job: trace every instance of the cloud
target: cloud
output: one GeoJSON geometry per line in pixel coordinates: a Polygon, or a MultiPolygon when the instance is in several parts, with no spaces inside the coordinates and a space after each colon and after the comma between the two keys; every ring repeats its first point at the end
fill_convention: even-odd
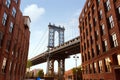
{"type": "Polygon", "coordinates": [[[30,16],[31,20],[31,21],[35,21],[39,19],[45,12],[45,9],[41,7],[37,7],[39,6],[35,4],[33,4],[28,6],[24,9],[23,14],[26,15],[30,16]]]}

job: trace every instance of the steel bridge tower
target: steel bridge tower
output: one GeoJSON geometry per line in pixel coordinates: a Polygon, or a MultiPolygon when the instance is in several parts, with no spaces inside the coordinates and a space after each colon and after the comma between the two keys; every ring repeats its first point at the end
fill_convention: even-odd
{"type": "MultiPolygon", "coordinates": [[[[64,44],[64,34],[65,28],[60,26],[51,25],[51,24],[50,22],[48,26],[49,28],[49,32],[48,45],[48,52],[49,54],[49,50],[55,47],[55,31],[57,31],[59,35],[58,34],[59,38],[59,45],[64,44]]],[[[54,60],[49,57],[51,57],[50,53],[47,58],[47,75],[49,76],[53,76],[54,72],[54,60]]],[[[58,74],[59,80],[63,80],[61,79],[64,74],[64,70],[65,70],[64,66],[65,62],[65,59],[60,59],[56,60],[58,61],[58,74]]]]}

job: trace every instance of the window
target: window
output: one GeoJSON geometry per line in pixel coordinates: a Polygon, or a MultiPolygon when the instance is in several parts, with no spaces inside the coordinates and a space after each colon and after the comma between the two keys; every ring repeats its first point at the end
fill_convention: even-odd
{"type": "Polygon", "coordinates": [[[10,40],[7,40],[6,49],[8,52],[10,49],[10,40]]]}
{"type": "Polygon", "coordinates": [[[86,36],[88,36],[88,29],[86,29],[86,36]]]}
{"type": "Polygon", "coordinates": [[[120,13],[120,7],[119,5],[118,9],[119,15],[120,13]]]}
{"type": "Polygon", "coordinates": [[[106,2],[106,6],[108,12],[111,8],[110,3],[110,0],[108,0],[106,2]]]}
{"type": "Polygon", "coordinates": [[[92,73],[92,64],[90,64],[90,73],[92,73]]]}
{"type": "Polygon", "coordinates": [[[87,10],[87,6],[85,9],[85,13],[87,10]]]}
{"type": "Polygon", "coordinates": [[[15,64],[13,69],[15,73],[16,65],[17,64],[15,64]]]}
{"type": "Polygon", "coordinates": [[[97,73],[97,65],[95,61],[94,66],[94,73],[97,73]]]}
{"type": "Polygon", "coordinates": [[[93,22],[94,27],[95,27],[97,23],[97,19],[95,18],[94,17],[93,22]]]}
{"type": "Polygon", "coordinates": [[[90,6],[91,2],[89,0],[88,4],[88,8],[90,6]]]}
{"type": "Polygon", "coordinates": [[[89,24],[89,30],[91,33],[92,29],[92,24],[89,24]]]}
{"type": "Polygon", "coordinates": [[[90,38],[90,43],[93,44],[93,39],[91,35],[90,38]]]}
{"type": "Polygon", "coordinates": [[[11,2],[11,0],[6,0],[6,5],[9,9],[11,2]]]}
{"type": "Polygon", "coordinates": [[[106,72],[111,72],[110,63],[110,58],[105,58],[105,68],[106,72]]]}
{"type": "Polygon", "coordinates": [[[4,33],[0,32],[0,48],[2,46],[3,34],[4,33]]]}
{"type": "Polygon", "coordinates": [[[15,7],[13,7],[12,12],[13,17],[17,16],[16,15],[16,11],[15,7]]]}
{"type": "Polygon", "coordinates": [[[117,15],[119,22],[120,20],[120,6],[119,6],[116,11],[117,11],[117,15]]]}
{"type": "Polygon", "coordinates": [[[101,21],[102,17],[102,10],[100,10],[99,13],[99,18],[101,21]]]}
{"type": "Polygon", "coordinates": [[[12,61],[11,63],[10,61],[9,70],[11,72],[12,61]]]}
{"type": "Polygon", "coordinates": [[[16,4],[17,2],[18,4],[18,0],[14,0],[16,4]]]}
{"type": "Polygon", "coordinates": [[[107,49],[107,40],[104,40],[103,43],[103,51],[107,51],[108,47],[107,49]]]}
{"type": "MultiPolygon", "coordinates": [[[[13,56],[15,52],[16,53],[16,47],[17,45],[15,40],[14,45],[12,50],[12,54],[13,56]]],[[[15,55],[16,55],[17,54],[15,54],[15,55]]]]}
{"type": "Polygon", "coordinates": [[[85,72],[87,75],[87,66],[85,66],[85,72]]]}
{"type": "Polygon", "coordinates": [[[101,27],[101,34],[104,35],[105,33],[105,27],[103,23],[100,27],[101,27]]]}
{"type": "Polygon", "coordinates": [[[84,50],[86,50],[86,43],[84,43],[84,50]]]}
{"type": "Polygon", "coordinates": [[[7,14],[4,12],[2,20],[2,24],[5,26],[7,19],[7,14]]]}
{"type": "Polygon", "coordinates": [[[100,45],[96,45],[97,53],[98,56],[100,53],[100,45]]]}
{"type": "Polygon", "coordinates": [[[87,47],[89,47],[89,40],[87,40],[87,47]]]}
{"type": "Polygon", "coordinates": [[[2,72],[5,73],[6,64],[7,62],[7,58],[5,58],[3,59],[2,68],[2,72]]]}
{"type": "Polygon", "coordinates": [[[90,55],[91,57],[89,50],[88,52],[88,60],[90,59],[90,55]]]}
{"type": "Polygon", "coordinates": [[[99,35],[98,31],[95,31],[95,38],[97,41],[99,36],[98,33],[99,35]]]}
{"type": "Polygon", "coordinates": [[[96,6],[92,5],[92,12],[93,16],[95,12],[95,7],[96,6]]]}
{"type": "Polygon", "coordinates": [[[100,0],[97,0],[98,6],[100,4],[100,0]]]}
{"type": "Polygon", "coordinates": [[[68,75],[68,80],[72,80],[72,75],[68,75]]]}
{"type": "Polygon", "coordinates": [[[103,67],[102,60],[100,60],[99,63],[99,71],[100,73],[103,72],[103,67]]]}
{"type": "Polygon", "coordinates": [[[18,57],[18,52],[16,50],[16,57],[18,57]]]}
{"type": "Polygon", "coordinates": [[[112,43],[114,46],[115,47],[119,46],[118,45],[117,37],[116,34],[112,34],[112,43]]]}
{"type": "Polygon", "coordinates": [[[114,23],[113,18],[111,15],[109,18],[109,23],[111,28],[115,27],[114,26],[114,23]]]}
{"type": "Polygon", "coordinates": [[[118,65],[120,65],[120,54],[117,55],[118,65]]]}
{"type": "Polygon", "coordinates": [[[13,22],[10,23],[9,32],[11,33],[13,29],[13,22]]]}
{"type": "Polygon", "coordinates": [[[91,15],[89,11],[88,16],[88,20],[90,20],[91,15]]]}

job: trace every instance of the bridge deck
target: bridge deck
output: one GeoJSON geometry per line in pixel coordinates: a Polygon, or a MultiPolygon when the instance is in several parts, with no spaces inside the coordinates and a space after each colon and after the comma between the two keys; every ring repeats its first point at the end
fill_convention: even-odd
{"type": "Polygon", "coordinates": [[[65,58],[67,58],[71,55],[75,54],[80,53],[80,37],[79,36],[75,38],[69,41],[68,41],[63,44],[59,46],[54,47],[54,48],[49,51],[44,52],[36,56],[29,60],[34,64],[32,65],[34,65],[42,63],[47,61],[47,58],[50,53],[50,59],[54,59],[55,60],[65,58]]]}

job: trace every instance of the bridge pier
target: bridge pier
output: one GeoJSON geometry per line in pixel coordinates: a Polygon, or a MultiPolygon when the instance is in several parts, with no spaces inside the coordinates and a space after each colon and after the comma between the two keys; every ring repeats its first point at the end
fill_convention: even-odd
{"type": "MultiPolygon", "coordinates": [[[[58,80],[63,80],[64,76],[65,68],[65,59],[59,59],[57,60],[58,62],[58,80]]],[[[48,60],[47,63],[47,76],[53,77],[54,75],[54,61],[56,60],[48,60]]]]}
{"type": "Polygon", "coordinates": [[[59,59],[58,62],[58,80],[63,80],[64,76],[65,68],[65,59],[59,59]]]}
{"type": "Polygon", "coordinates": [[[50,77],[54,76],[54,60],[49,60],[48,58],[47,65],[47,76],[52,76],[50,77]]]}

